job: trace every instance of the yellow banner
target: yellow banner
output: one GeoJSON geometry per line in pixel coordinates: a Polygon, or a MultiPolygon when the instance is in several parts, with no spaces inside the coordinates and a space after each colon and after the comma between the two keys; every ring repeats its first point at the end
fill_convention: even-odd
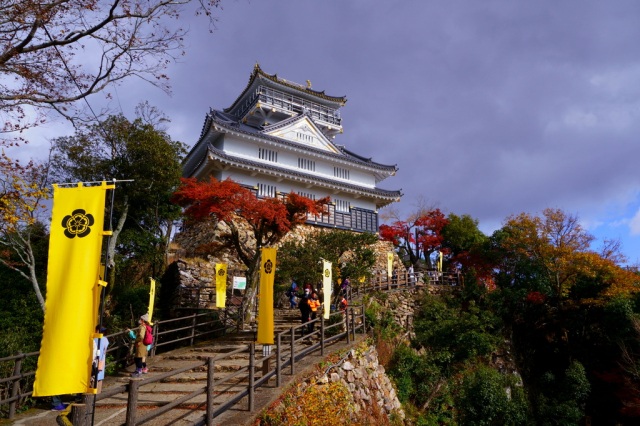
{"type": "Polygon", "coordinates": [[[155,293],[156,281],[152,278],[150,278],[150,292],[148,312],[149,318],[149,324],[153,326],[152,319],[153,311],[154,307],[155,293]]]}
{"type": "Polygon", "coordinates": [[[46,396],[89,392],[94,330],[97,323],[99,297],[95,293],[100,291],[99,276],[101,268],[100,261],[104,229],[105,202],[106,190],[115,188],[103,182],[101,186],[85,187],[81,183],[76,187],[61,188],[55,184],[51,219],[43,335],[33,389],[33,396],[46,396]]]}
{"type": "Polygon", "coordinates": [[[388,252],[387,257],[387,275],[390,279],[392,277],[392,273],[394,256],[392,252],[388,252]]]}
{"type": "Polygon", "coordinates": [[[215,268],[216,274],[216,308],[225,308],[226,302],[227,273],[227,264],[223,263],[218,263],[215,268]]]}
{"type": "Polygon", "coordinates": [[[329,319],[330,313],[331,296],[332,286],[332,263],[323,259],[323,289],[324,319],[329,319]]]}
{"type": "Polygon", "coordinates": [[[276,248],[262,248],[261,252],[259,300],[258,317],[257,343],[266,344],[270,345],[274,343],[274,317],[273,306],[274,302],[273,295],[274,279],[276,267],[276,248]]]}
{"type": "Polygon", "coordinates": [[[443,264],[443,254],[440,250],[438,253],[437,270],[438,272],[442,272],[443,264]]]}

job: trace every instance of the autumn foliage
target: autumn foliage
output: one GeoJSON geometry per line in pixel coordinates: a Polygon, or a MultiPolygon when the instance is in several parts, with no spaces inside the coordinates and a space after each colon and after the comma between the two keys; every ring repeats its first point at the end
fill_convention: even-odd
{"type": "Polygon", "coordinates": [[[326,204],[329,200],[325,197],[317,202],[290,192],[284,199],[272,198],[258,198],[254,193],[229,179],[220,182],[212,176],[208,182],[197,181],[194,177],[182,179],[182,186],[174,193],[173,202],[186,208],[184,214],[187,220],[200,220],[213,218],[225,222],[236,217],[247,222],[256,231],[256,237],[263,237],[262,244],[274,243],[297,225],[305,222],[308,214],[314,215],[322,213],[326,204]]]}
{"type": "Polygon", "coordinates": [[[397,247],[402,249],[409,257],[410,262],[415,265],[420,258],[429,259],[434,252],[441,250],[445,250],[443,246],[442,228],[449,222],[442,212],[438,209],[432,210],[428,210],[412,216],[406,220],[399,220],[395,221],[389,225],[385,224],[381,225],[379,229],[380,236],[383,240],[390,241],[397,247]]]}

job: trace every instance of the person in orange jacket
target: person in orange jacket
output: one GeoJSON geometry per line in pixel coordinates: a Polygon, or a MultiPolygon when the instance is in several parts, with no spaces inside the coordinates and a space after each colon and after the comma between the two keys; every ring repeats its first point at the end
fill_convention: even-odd
{"type": "Polygon", "coordinates": [[[318,310],[321,305],[321,303],[316,292],[313,292],[311,296],[308,301],[309,306],[311,311],[310,321],[308,327],[308,332],[312,334],[314,326],[314,321],[317,317],[318,310]]]}

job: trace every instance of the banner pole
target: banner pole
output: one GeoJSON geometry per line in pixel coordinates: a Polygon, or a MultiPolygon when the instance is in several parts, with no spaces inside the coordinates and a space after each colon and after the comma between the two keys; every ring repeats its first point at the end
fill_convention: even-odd
{"type": "MultiPolygon", "coordinates": [[[[113,179],[113,187],[111,190],[111,199],[109,209],[109,214],[108,227],[106,235],[106,243],[103,252],[104,266],[105,264],[103,281],[106,281],[109,269],[108,260],[108,251],[113,228],[112,221],[113,223],[113,208],[114,204],[116,179],[113,179]]],[[[106,288],[106,285],[102,285],[100,291],[98,323],[98,331],[100,334],[103,324],[104,308],[106,288]]],[[[91,425],[92,426],[94,425],[97,393],[93,395],[92,402],[91,425]]],[[[99,371],[97,367],[94,372],[93,379],[94,386],[98,387],[98,379],[99,371]]],[[[97,349],[99,354],[102,339],[98,337],[97,349]]],[[[97,361],[99,366],[99,358],[97,361]]]]}

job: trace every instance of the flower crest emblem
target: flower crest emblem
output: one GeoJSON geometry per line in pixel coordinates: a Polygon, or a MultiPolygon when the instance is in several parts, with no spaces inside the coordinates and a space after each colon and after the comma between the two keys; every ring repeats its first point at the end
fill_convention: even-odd
{"type": "Polygon", "coordinates": [[[325,277],[329,277],[330,275],[330,271],[327,267],[327,269],[325,269],[324,273],[325,277]]]}
{"type": "Polygon", "coordinates": [[[267,260],[264,264],[264,269],[265,273],[270,274],[272,273],[273,269],[273,264],[271,260],[267,260]]]}
{"type": "Polygon", "coordinates": [[[220,276],[224,276],[226,271],[224,270],[226,269],[222,269],[222,268],[218,270],[218,275],[220,276]]]}
{"type": "Polygon", "coordinates": [[[64,229],[64,234],[66,237],[71,239],[76,237],[81,238],[87,236],[91,231],[91,226],[93,226],[95,222],[93,215],[88,213],[83,209],[75,209],[71,215],[66,215],[63,219],[61,224],[64,229]]]}

